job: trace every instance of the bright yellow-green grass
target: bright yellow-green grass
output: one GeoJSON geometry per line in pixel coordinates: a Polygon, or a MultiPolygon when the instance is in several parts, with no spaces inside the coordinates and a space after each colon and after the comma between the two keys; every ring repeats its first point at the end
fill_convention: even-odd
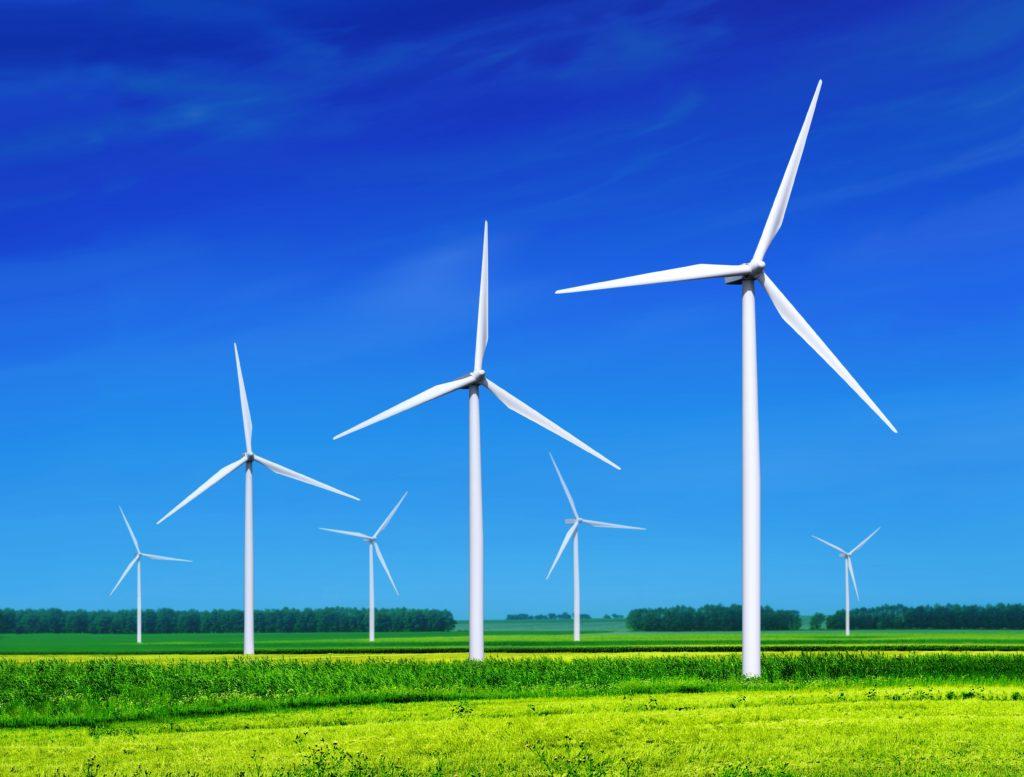
{"type": "Polygon", "coordinates": [[[520,655],[474,664],[452,654],[378,657],[288,656],[265,658],[147,656],[143,658],[0,658],[0,774],[43,775],[647,775],[997,775],[1024,774],[1024,653],[1008,651],[820,651],[766,653],[764,680],[743,680],[736,652],[520,655]]]}

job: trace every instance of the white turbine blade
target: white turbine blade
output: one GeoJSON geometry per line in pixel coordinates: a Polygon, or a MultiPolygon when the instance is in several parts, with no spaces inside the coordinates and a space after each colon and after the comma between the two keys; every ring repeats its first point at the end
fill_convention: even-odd
{"type": "Polygon", "coordinates": [[[356,537],[363,540],[372,540],[371,536],[363,533],[351,531],[320,527],[320,530],[327,532],[356,537]]]}
{"type": "Polygon", "coordinates": [[[893,433],[898,431],[885,415],[802,316],[767,275],[761,274],[760,279],[769,297],[783,320],[827,363],[888,427],[893,433]]]}
{"type": "Polygon", "coordinates": [[[572,496],[553,455],[549,451],[549,455],[559,480],[572,510],[573,514],[576,519],[579,519],[579,515],[572,496]]]}
{"type": "Polygon", "coordinates": [[[481,384],[489,389],[507,408],[589,453],[617,470],[622,468],[537,411],[529,406],[489,379],[484,379],[481,384]]]}
{"type": "Polygon", "coordinates": [[[139,560],[141,554],[136,554],[124,570],[123,572],[108,595],[112,595],[117,589],[131,570],[139,560]]]}
{"type": "Polygon", "coordinates": [[[620,529],[642,531],[647,530],[643,527],[633,526],[593,520],[587,519],[581,519],[581,522],[587,525],[599,528],[620,529]]]}
{"type": "Polygon", "coordinates": [[[752,263],[760,264],[773,239],[781,228],[795,181],[820,92],[822,82],[819,80],[777,193],[753,257],[752,263]]]}
{"type": "Polygon", "coordinates": [[[376,542],[372,542],[373,549],[394,590],[396,595],[400,595],[394,580],[389,570],[382,553],[377,543],[376,542]]]}
{"type": "Polygon", "coordinates": [[[191,560],[173,557],[169,557],[160,555],[144,553],[138,554],[143,557],[155,560],[178,562],[188,563],[192,563],[191,560]]]}
{"type": "Polygon", "coordinates": [[[569,542],[578,530],[579,525],[579,521],[574,521],[572,525],[566,533],[555,557],[545,578],[549,579],[569,542]]]}
{"type": "Polygon", "coordinates": [[[359,498],[326,484],[257,455],[254,459],[276,474],[313,486],[359,502],[359,498]]]}
{"type": "Polygon", "coordinates": [[[474,375],[468,375],[452,381],[434,386],[376,415],[371,418],[335,435],[332,439],[337,440],[343,437],[396,415],[435,399],[475,383],[478,378],[474,375]]]}
{"type": "Polygon", "coordinates": [[[834,544],[814,535],[811,535],[813,539],[814,539],[839,552],[845,554],[846,552],[845,550],[834,544]]]}
{"type": "Polygon", "coordinates": [[[124,511],[122,507],[118,508],[130,535],[134,546],[137,552],[140,552],[140,547],[135,534],[132,529],[124,511]]]}
{"type": "Polygon", "coordinates": [[[859,543],[850,551],[850,555],[856,552],[868,542],[880,529],[880,526],[872,532],[863,540],[859,543]]]}
{"type": "Polygon", "coordinates": [[[859,592],[853,566],[852,559],[847,556],[846,562],[857,600],[859,601],[859,592]]]}
{"type": "Polygon", "coordinates": [[[374,538],[378,537],[384,529],[388,526],[407,496],[408,492],[406,490],[379,527],[372,536],[374,538]]]}
{"type": "Polygon", "coordinates": [[[157,521],[157,525],[163,522],[168,518],[232,472],[245,464],[247,458],[243,456],[242,458],[223,467],[191,493],[170,511],[157,521]]]}
{"type": "Polygon", "coordinates": [[[749,265],[695,264],[682,267],[647,273],[557,290],[555,294],[564,294],[609,289],[645,285],[715,278],[747,274],[750,270],[749,265]]]}
{"type": "Polygon", "coordinates": [[[250,409],[242,373],[237,345],[235,342],[234,347],[234,352],[239,390],[244,433],[245,437],[246,451],[251,453],[252,447],[252,423],[250,409]]]}
{"type": "Polygon", "coordinates": [[[484,226],[481,274],[479,296],[477,329],[474,362],[474,371],[481,371],[489,333],[489,259],[488,236],[488,224],[485,219],[484,226]]]}

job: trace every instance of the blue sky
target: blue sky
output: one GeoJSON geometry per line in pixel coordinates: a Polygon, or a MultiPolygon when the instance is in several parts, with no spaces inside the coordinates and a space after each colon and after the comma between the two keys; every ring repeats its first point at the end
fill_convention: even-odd
{"type": "Polygon", "coordinates": [[[1024,201],[1024,11],[1015,3],[818,3],[757,9],[745,3],[517,4],[515,9],[477,4],[163,3],[6,3],[0,35],[0,232],[4,237],[2,397],[0,606],[131,607],[131,590],[106,595],[132,550],[115,508],[124,505],[149,550],[195,559],[193,566],[149,566],[147,606],[241,606],[242,476],[236,475],[158,528],[154,521],[243,447],[230,343],[238,340],[252,404],[257,452],[362,496],[357,504],[258,471],[256,481],[257,607],[365,603],[365,557],[358,543],[315,531],[319,525],[370,531],[406,488],[411,495],[381,543],[403,596],[378,586],[378,604],[467,609],[466,402],[461,393],[336,443],[330,436],[397,401],[471,368],[482,220],[491,225],[491,338],[486,368],[496,380],[620,463],[619,474],[483,398],[487,617],[570,607],[568,565],[544,582],[568,512],[546,455],[555,452],[585,516],[649,526],[645,535],[593,531],[583,540],[584,610],[597,614],[646,605],[739,601],[739,293],[714,281],[555,298],[558,287],[696,262],[743,262],[753,251],[817,78],[824,87],[785,225],[766,259],[773,278],[901,430],[895,437],[781,321],[763,296],[758,300],[764,505],[763,598],[773,606],[832,611],[841,605],[841,565],[809,533],[846,545],[883,526],[856,561],[864,604],[1020,601],[1020,462],[1023,313],[1016,285],[1024,201]]]}

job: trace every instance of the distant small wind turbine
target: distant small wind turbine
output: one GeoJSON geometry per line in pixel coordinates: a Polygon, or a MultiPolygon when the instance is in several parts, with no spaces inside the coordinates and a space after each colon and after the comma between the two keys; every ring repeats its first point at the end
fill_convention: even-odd
{"type": "Polygon", "coordinates": [[[234,344],[234,353],[241,406],[245,446],[245,452],[241,458],[221,468],[160,519],[156,523],[162,523],[200,495],[240,467],[245,466],[243,590],[243,653],[248,655],[255,654],[254,633],[254,548],[253,525],[253,463],[259,463],[276,474],[358,501],[357,497],[285,467],[253,453],[252,446],[252,420],[241,368],[237,345],[234,344]]]}
{"type": "Polygon", "coordinates": [[[745,677],[761,676],[761,491],[755,299],[755,285],[761,285],[782,319],[821,357],[893,433],[896,428],[782,292],[765,273],[765,254],[782,226],[814,114],[821,88],[819,80],[758,243],[749,262],[742,264],[697,264],[556,290],[556,294],[564,294],[662,283],[722,278],[725,283],[741,286],[742,509],[742,670],[745,677]]]}
{"type": "Polygon", "coordinates": [[[845,610],[845,635],[850,636],[850,583],[852,579],[856,597],[859,602],[859,593],[852,563],[852,556],[870,540],[880,529],[880,526],[848,552],[834,544],[814,535],[812,538],[839,552],[840,558],[844,559],[845,610]]]}
{"type": "Polygon", "coordinates": [[[336,440],[396,415],[461,389],[468,390],[469,411],[469,659],[484,660],[484,586],[482,469],[479,405],[480,388],[487,389],[510,410],[549,431],[613,467],[620,470],[616,464],[497,384],[484,374],[483,361],[489,334],[488,227],[486,220],[484,226],[481,275],[475,349],[473,369],[469,374],[432,387],[334,436],[336,440]]]}
{"type": "Polygon", "coordinates": [[[372,535],[351,531],[321,527],[322,531],[355,537],[367,542],[369,559],[369,578],[368,582],[369,598],[368,614],[369,622],[369,641],[375,641],[375,594],[374,571],[374,556],[376,555],[396,594],[400,594],[379,547],[378,538],[391,521],[408,494],[406,491],[378,528],[372,535]]]}
{"type": "Polygon", "coordinates": [[[580,530],[582,525],[600,528],[645,531],[643,527],[618,524],[581,518],[577,510],[574,500],[554,458],[553,454],[549,453],[554,468],[568,501],[574,517],[565,521],[569,528],[548,571],[546,579],[550,578],[568,543],[572,540],[573,546],[573,641],[580,641],[581,623],[581,609],[579,543],[580,530]]]}
{"type": "Polygon", "coordinates": [[[154,560],[191,563],[190,560],[146,553],[142,552],[136,536],[122,507],[118,507],[135,549],[135,554],[115,584],[109,595],[114,593],[134,566],[137,573],[137,597],[136,640],[139,645],[142,641],[142,588],[141,577],[142,559],[145,558],[154,560]]]}

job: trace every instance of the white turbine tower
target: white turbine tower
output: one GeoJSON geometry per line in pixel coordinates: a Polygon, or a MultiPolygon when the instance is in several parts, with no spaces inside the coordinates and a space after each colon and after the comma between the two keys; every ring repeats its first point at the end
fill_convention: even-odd
{"type": "Polygon", "coordinates": [[[852,556],[870,540],[880,529],[879,526],[850,551],[846,551],[838,546],[812,534],[812,538],[837,551],[844,562],[845,610],[845,635],[850,636],[850,582],[853,581],[854,591],[859,602],[859,593],[853,567],[852,556]]]}
{"type": "Polygon", "coordinates": [[[135,549],[135,554],[115,584],[109,595],[115,592],[134,566],[136,570],[137,584],[137,607],[136,630],[136,640],[139,645],[142,641],[142,584],[141,579],[142,559],[145,558],[154,560],[191,563],[190,560],[151,554],[142,552],[136,536],[132,529],[123,509],[119,505],[119,509],[135,549]]]}
{"type": "Polygon", "coordinates": [[[620,529],[624,530],[645,531],[643,527],[618,524],[581,518],[577,510],[574,500],[554,458],[553,454],[549,453],[554,468],[570,506],[574,518],[564,521],[570,526],[566,533],[545,578],[549,579],[571,539],[573,546],[573,638],[576,642],[580,641],[581,623],[580,606],[581,602],[580,579],[579,541],[581,525],[585,525],[597,528],[620,529]]]}
{"type": "Polygon", "coordinates": [[[475,351],[473,369],[468,375],[432,387],[349,429],[334,436],[335,440],[457,390],[466,388],[469,399],[469,544],[470,548],[469,569],[469,659],[482,660],[484,656],[483,558],[483,515],[479,405],[480,388],[488,389],[507,408],[553,433],[617,469],[617,465],[485,376],[483,360],[488,338],[488,226],[485,220],[483,242],[481,277],[475,351]]]}
{"type": "Polygon", "coordinates": [[[399,596],[399,592],[378,544],[378,537],[389,524],[405,499],[408,492],[405,492],[375,532],[371,535],[352,531],[321,527],[322,531],[355,537],[366,542],[368,546],[369,568],[368,588],[369,592],[368,623],[369,641],[375,641],[375,605],[374,558],[375,554],[396,594],[399,596]]]}
{"type": "Polygon", "coordinates": [[[558,290],[557,294],[701,279],[723,278],[727,284],[742,285],[742,519],[743,566],[742,665],[745,676],[760,676],[760,633],[761,611],[760,578],[760,460],[754,291],[756,283],[760,283],[783,320],[829,365],[894,433],[895,428],[860,385],[765,273],[764,256],[783,222],[821,87],[819,80],[764,228],[751,260],[738,265],[698,264],[558,290]]]}
{"type": "Polygon", "coordinates": [[[255,454],[252,449],[252,421],[236,343],[234,353],[239,390],[244,434],[245,452],[241,458],[221,468],[160,519],[157,523],[162,523],[207,490],[244,465],[245,471],[243,575],[243,653],[248,655],[255,654],[254,633],[254,548],[253,525],[253,465],[257,462],[276,474],[358,501],[359,498],[255,454]]]}

